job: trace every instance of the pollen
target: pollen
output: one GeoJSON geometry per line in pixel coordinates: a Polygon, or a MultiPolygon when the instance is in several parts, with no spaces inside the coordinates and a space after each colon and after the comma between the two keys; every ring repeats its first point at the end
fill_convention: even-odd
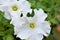
{"type": "Polygon", "coordinates": [[[19,10],[18,9],[18,7],[19,6],[16,5],[12,6],[12,10],[15,11],[19,10]]]}
{"type": "Polygon", "coordinates": [[[35,28],[35,24],[36,23],[32,22],[29,24],[30,28],[34,29],[35,28]]]}

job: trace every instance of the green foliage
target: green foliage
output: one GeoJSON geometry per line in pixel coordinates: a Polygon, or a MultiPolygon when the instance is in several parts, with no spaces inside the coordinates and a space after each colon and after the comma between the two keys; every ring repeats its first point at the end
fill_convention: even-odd
{"type": "Polygon", "coordinates": [[[14,40],[12,35],[5,35],[3,38],[3,40],[14,40]]]}
{"type": "Polygon", "coordinates": [[[0,11],[0,40],[13,40],[13,35],[12,37],[13,33],[13,25],[10,24],[10,20],[8,20],[5,18],[4,17],[4,12],[0,11]]]}

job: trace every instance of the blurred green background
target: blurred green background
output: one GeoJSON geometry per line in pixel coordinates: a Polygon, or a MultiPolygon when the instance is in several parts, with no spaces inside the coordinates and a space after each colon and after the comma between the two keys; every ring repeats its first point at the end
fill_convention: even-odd
{"type": "MultiPolygon", "coordinates": [[[[36,9],[42,8],[43,9],[46,14],[47,12],[48,17],[46,19],[51,25],[51,29],[52,27],[50,35],[48,37],[44,37],[44,39],[42,40],[60,40],[60,0],[26,0],[30,2],[32,10],[33,9],[38,8],[36,9]]],[[[17,39],[15,35],[14,37],[14,28],[13,30],[14,27],[11,23],[10,25],[10,20],[8,20],[5,18],[4,17],[4,12],[0,11],[0,40],[20,40],[18,37],[17,39]]],[[[31,17],[33,14],[32,12],[31,17]]]]}

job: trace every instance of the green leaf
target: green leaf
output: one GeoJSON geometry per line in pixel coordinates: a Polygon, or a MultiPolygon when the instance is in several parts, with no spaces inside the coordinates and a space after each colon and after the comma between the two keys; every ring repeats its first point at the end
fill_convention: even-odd
{"type": "Polygon", "coordinates": [[[11,35],[7,35],[3,37],[3,40],[14,40],[13,36],[11,35]]]}
{"type": "Polygon", "coordinates": [[[36,7],[37,9],[41,8],[45,8],[46,7],[41,4],[43,3],[38,2],[36,3],[36,7]]]}

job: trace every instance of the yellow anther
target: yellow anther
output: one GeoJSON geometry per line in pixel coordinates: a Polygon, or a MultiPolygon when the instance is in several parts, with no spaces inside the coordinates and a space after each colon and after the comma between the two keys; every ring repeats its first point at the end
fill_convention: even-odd
{"type": "Polygon", "coordinates": [[[30,28],[33,28],[31,29],[35,28],[35,24],[36,23],[32,22],[28,25],[30,25],[30,28]]]}
{"type": "Polygon", "coordinates": [[[18,7],[19,6],[16,5],[12,6],[12,10],[15,11],[19,10],[18,9],[18,7]]]}

